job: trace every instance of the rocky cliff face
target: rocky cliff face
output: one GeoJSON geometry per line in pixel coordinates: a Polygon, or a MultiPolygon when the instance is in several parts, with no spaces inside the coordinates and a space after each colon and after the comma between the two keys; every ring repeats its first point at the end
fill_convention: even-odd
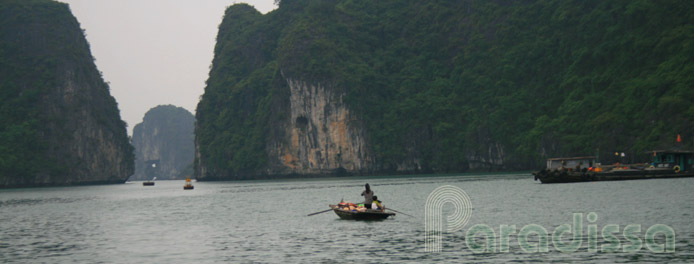
{"type": "Polygon", "coordinates": [[[126,133],[125,124],[120,118],[116,102],[109,92],[109,87],[103,80],[93,61],[88,44],[76,20],[66,4],[43,0],[25,1],[10,1],[0,2],[0,74],[3,105],[0,115],[4,122],[0,127],[0,137],[18,139],[12,142],[2,140],[0,146],[3,150],[0,181],[1,187],[40,186],[107,183],[123,183],[133,172],[133,152],[126,133]]]}
{"type": "Polygon", "coordinates": [[[162,105],[151,109],[144,115],[143,122],[136,125],[133,130],[132,143],[135,148],[135,173],[129,180],[148,180],[154,177],[161,179],[182,179],[189,175],[182,175],[183,171],[192,164],[194,153],[194,137],[193,133],[194,121],[194,116],[185,109],[171,105],[162,105]]]}
{"type": "Polygon", "coordinates": [[[350,172],[360,172],[369,170],[373,162],[367,147],[363,128],[360,122],[351,112],[343,101],[341,95],[335,94],[330,90],[319,84],[311,84],[289,78],[285,78],[290,92],[288,114],[284,124],[276,128],[282,130],[277,134],[286,135],[281,138],[271,138],[268,148],[270,161],[274,170],[272,174],[326,174],[350,172]]]}
{"type": "MultiPolygon", "coordinates": [[[[277,39],[280,31],[289,18],[284,15],[296,11],[285,6],[286,12],[263,16],[251,7],[243,4],[228,7],[224,20],[220,26],[213,64],[205,93],[197,108],[195,170],[197,180],[246,179],[295,175],[356,175],[385,172],[394,173],[420,172],[426,170],[420,149],[431,136],[428,129],[417,129],[402,140],[407,147],[398,160],[377,160],[364,119],[346,100],[347,89],[334,84],[328,76],[296,69],[310,54],[315,34],[307,32],[292,32],[285,36],[288,40],[277,39]],[[254,30],[269,24],[271,29],[254,30]],[[275,55],[275,48],[287,53],[275,55]],[[276,45],[292,46],[290,51],[276,45]],[[279,56],[280,63],[273,62],[279,56]]],[[[296,2],[295,8],[302,5],[296,2]]]]}

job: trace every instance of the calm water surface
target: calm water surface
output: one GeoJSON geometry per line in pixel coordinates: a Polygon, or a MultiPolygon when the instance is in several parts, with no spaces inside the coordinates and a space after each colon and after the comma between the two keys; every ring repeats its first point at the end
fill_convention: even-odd
{"type": "MultiPolygon", "coordinates": [[[[694,262],[694,178],[541,185],[528,174],[422,176],[231,182],[197,182],[193,191],[182,191],[183,181],[158,181],[154,187],[143,187],[140,182],[118,185],[0,190],[0,261],[23,263],[207,263],[288,262],[292,263],[339,262],[343,263],[424,262],[630,262],[694,262]],[[473,254],[465,243],[465,234],[471,225],[484,224],[493,228],[498,236],[500,225],[516,225],[518,230],[529,224],[538,224],[551,232],[559,225],[572,223],[572,213],[596,212],[598,231],[608,224],[620,224],[620,233],[627,224],[638,224],[643,227],[639,236],[643,237],[647,228],[655,224],[671,226],[676,232],[676,253],[654,253],[646,248],[630,253],[589,253],[586,242],[577,252],[563,253],[554,249],[550,240],[550,251],[546,253],[525,253],[519,248],[516,237],[512,235],[509,252],[473,254]],[[424,207],[427,196],[436,188],[445,185],[461,187],[471,198],[473,210],[470,220],[462,230],[444,234],[442,253],[426,252],[424,246],[424,207]],[[341,200],[360,202],[360,194],[367,181],[386,206],[415,216],[411,217],[399,214],[395,218],[379,222],[342,221],[332,212],[306,217],[310,213],[320,211],[341,200]]],[[[622,244],[629,244],[619,233],[622,244]]]]}

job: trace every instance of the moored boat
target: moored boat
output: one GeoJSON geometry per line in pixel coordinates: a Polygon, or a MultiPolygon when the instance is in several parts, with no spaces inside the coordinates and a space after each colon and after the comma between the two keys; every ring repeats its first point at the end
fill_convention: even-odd
{"type": "Polygon", "coordinates": [[[156,177],[155,177],[150,181],[145,181],[143,182],[143,186],[154,186],[155,184],[156,177]]]}
{"type": "Polygon", "coordinates": [[[694,152],[690,151],[672,150],[657,150],[653,152],[653,160],[651,163],[635,164],[619,164],[603,166],[596,162],[596,158],[591,156],[583,157],[557,158],[547,159],[547,168],[533,173],[535,180],[540,180],[542,184],[549,183],[565,183],[578,182],[601,181],[633,180],[642,179],[669,178],[694,177],[694,152]]]}
{"type": "Polygon", "coordinates": [[[183,189],[186,190],[193,190],[194,188],[194,187],[191,182],[191,179],[190,178],[186,178],[185,185],[184,183],[183,189]]]}
{"type": "Polygon", "coordinates": [[[394,216],[397,214],[383,210],[377,210],[367,209],[362,207],[358,208],[355,204],[342,202],[337,205],[328,205],[341,219],[350,220],[384,220],[390,216],[394,216]]]}

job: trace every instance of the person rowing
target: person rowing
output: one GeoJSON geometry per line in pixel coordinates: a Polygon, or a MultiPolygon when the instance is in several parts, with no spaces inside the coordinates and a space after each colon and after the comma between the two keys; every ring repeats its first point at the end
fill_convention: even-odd
{"type": "Polygon", "coordinates": [[[361,194],[362,197],[363,195],[365,199],[364,203],[363,203],[366,208],[371,209],[372,204],[374,199],[374,194],[370,187],[368,183],[365,184],[365,189],[361,194]]]}

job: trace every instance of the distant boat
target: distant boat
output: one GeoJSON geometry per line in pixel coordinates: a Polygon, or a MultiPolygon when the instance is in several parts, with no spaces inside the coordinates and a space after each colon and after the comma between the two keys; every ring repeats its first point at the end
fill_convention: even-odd
{"type": "Polygon", "coordinates": [[[194,187],[191,182],[191,180],[188,176],[188,179],[187,177],[184,185],[183,188],[185,190],[193,190],[194,188],[194,187]]]}
{"type": "Polygon", "coordinates": [[[378,210],[366,209],[362,207],[360,208],[355,205],[357,204],[342,202],[337,205],[329,205],[333,210],[341,219],[350,220],[384,220],[390,216],[395,216],[395,213],[378,210]]]}
{"type": "Polygon", "coordinates": [[[694,152],[690,151],[672,150],[658,150],[652,151],[654,160],[650,163],[632,164],[600,165],[596,162],[596,158],[591,156],[585,157],[555,158],[547,159],[547,168],[533,173],[535,180],[540,180],[542,184],[551,183],[560,183],[602,181],[631,180],[643,179],[666,178],[694,177],[694,152]]]}
{"type": "Polygon", "coordinates": [[[155,177],[150,181],[145,181],[143,182],[143,186],[154,186],[155,184],[156,177],[155,177]]]}

